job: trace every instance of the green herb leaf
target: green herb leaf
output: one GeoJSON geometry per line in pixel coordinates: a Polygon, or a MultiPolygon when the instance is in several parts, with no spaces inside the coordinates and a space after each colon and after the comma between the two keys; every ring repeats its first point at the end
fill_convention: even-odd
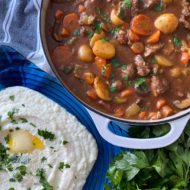
{"type": "Polygon", "coordinates": [[[46,178],[46,174],[44,169],[38,169],[36,172],[36,176],[40,178],[40,182],[42,185],[43,186],[43,190],[53,190],[53,186],[51,186],[48,182],[46,178]]]}
{"type": "Polygon", "coordinates": [[[136,88],[140,87],[142,84],[146,82],[146,78],[140,78],[136,80],[135,85],[136,88]]]}
{"type": "Polygon", "coordinates": [[[46,157],[42,157],[41,160],[41,162],[44,162],[48,159],[46,157]]]}
{"type": "Polygon", "coordinates": [[[9,99],[12,101],[16,100],[15,99],[15,97],[16,96],[13,95],[9,96],[9,99]]]}
{"type": "Polygon", "coordinates": [[[110,62],[112,65],[113,66],[117,68],[122,66],[122,65],[118,59],[116,58],[112,59],[110,62]]]}
{"type": "MultiPolygon", "coordinates": [[[[114,160],[111,164],[107,173],[107,176],[110,182],[105,186],[109,189],[118,190],[120,189],[133,190],[185,190],[190,189],[190,145],[187,143],[190,142],[190,122],[189,122],[183,134],[178,141],[171,145],[167,147],[161,149],[153,150],[146,150],[142,151],[138,150],[129,152],[125,151],[121,152],[114,160]]],[[[131,127],[129,130],[129,135],[134,138],[152,138],[162,136],[167,133],[169,129],[168,125],[159,125],[161,126],[142,127],[131,127]]]]}
{"type": "Polygon", "coordinates": [[[164,5],[163,0],[160,0],[160,3],[155,5],[153,8],[155,11],[160,12],[164,9],[164,5]]]}
{"type": "Polygon", "coordinates": [[[173,38],[173,42],[175,46],[175,47],[180,49],[182,47],[182,43],[181,39],[177,38],[179,37],[174,36],[173,38]]]}
{"type": "Polygon", "coordinates": [[[64,140],[63,143],[63,145],[65,145],[69,143],[68,141],[64,140]]]}
{"type": "Polygon", "coordinates": [[[64,168],[70,168],[70,165],[68,164],[63,163],[65,162],[60,162],[58,169],[62,171],[64,168]]]}
{"type": "Polygon", "coordinates": [[[131,0],[123,0],[123,3],[125,7],[129,8],[133,5],[132,4],[131,0]]]}
{"type": "Polygon", "coordinates": [[[43,137],[45,139],[49,139],[47,140],[53,141],[55,139],[55,135],[49,131],[48,132],[46,128],[46,130],[42,130],[38,129],[38,135],[43,137]]]}

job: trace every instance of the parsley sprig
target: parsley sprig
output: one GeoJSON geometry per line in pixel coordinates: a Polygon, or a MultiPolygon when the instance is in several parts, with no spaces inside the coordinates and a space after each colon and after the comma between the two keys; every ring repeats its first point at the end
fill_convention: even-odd
{"type": "MultiPolygon", "coordinates": [[[[138,150],[130,152],[124,151],[118,155],[110,166],[107,175],[110,183],[105,185],[105,189],[108,190],[124,189],[129,190],[154,190],[183,190],[190,189],[190,143],[190,122],[189,122],[183,134],[178,141],[168,147],[156,150],[143,150],[145,151],[138,150]]],[[[169,131],[169,125],[162,125],[155,127],[132,127],[129,131],[129,136],[136,138],[147,138],[158,137],[163,135],[169,131]]]]}

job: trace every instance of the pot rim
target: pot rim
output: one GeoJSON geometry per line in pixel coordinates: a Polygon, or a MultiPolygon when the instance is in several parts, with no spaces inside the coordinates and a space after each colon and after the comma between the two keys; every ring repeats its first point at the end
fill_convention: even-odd
{"type": "Polygon", "coordinates": [[[42,0],[40,8],[39,28],[40,30],[40,39],[44,54],[47,61],[52,70],[56,77],[62,85],[69,93],[69,94],[82,104],[84,106],[95,113],[114,121],[124,123],[126,123],[130,125],[157,125],[167,123],[169,123],[175,120],[177,120],[184,117],[188,115],[190,115],[190,108],[186,110],[180,112],[169,117],[158,120],[132,120],[123,118],[119,118],[115,116],[108,114],[89,105],[74,94],[64,82],[61,78],[56,69],[50,57],[48,49],[46,46],[47,46],[46,35],[44,31],[43,33],[43,29],[45,32],[44,24],[46,17],[46,9],[44,9],[44,4],[48,2],[49,5],[49,1],[45,0],[42,0]]]}

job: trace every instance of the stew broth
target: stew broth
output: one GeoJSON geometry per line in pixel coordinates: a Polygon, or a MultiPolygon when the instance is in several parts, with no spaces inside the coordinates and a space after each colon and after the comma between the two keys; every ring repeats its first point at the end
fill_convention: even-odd
{"type": "Polygon", "coordinates": [[[108,114],[128,119],[154,120],[164,118],[190,107],[190,69],[189,65],[190,61],[190,3],[185,0],[144,0],[144,1],[132,0],[51,0],[47,11],[46,22],[46,35],[49,51],[53,62],[57,71],[68,88],[78,97],[91,106],[108,114]]]}

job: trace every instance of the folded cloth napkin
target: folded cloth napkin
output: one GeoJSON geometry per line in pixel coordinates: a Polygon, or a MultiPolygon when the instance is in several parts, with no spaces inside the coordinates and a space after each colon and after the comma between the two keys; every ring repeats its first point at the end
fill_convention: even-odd
{"type": "Polygon", "coordinates": [[[48,65],[43,52],[40,39],[39,24],[39,20],[41,0],[0,0],[0,25],[1,23],[0,32],[0,45],[6,45],[10,46],[15,49],[23,55],[32,62],[34,63],[42,69],[51,74],[51,70],[48,65]]]}

